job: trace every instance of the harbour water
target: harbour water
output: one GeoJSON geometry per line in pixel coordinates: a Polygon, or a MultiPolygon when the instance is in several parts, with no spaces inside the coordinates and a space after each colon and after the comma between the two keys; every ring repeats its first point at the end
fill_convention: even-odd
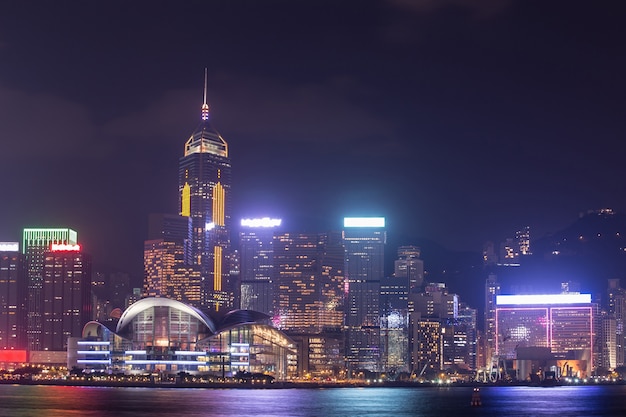
{"type": "Polygon", "coordinates": [[[17,417],[43,416],[50,417],[114,417],[180,416],[191,417],[203,416],[218,417],[226,416],[283,417],[289,416],[316,417],[398,416],[517,416],[522,417],[555,416],[626,416],[626,385],[596,386],[522,387],[508,387],[486,386],[481,388],[481,407],[470,406],[473,389],[469,387],[389,388],[378,387],[358,388],[273,389],[132,388],[0,385],[0,416],[17,417]]]}

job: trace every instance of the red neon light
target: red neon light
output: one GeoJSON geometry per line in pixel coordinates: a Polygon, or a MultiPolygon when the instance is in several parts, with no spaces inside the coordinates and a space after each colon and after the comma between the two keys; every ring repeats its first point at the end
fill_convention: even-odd
{"type": "Polygon", "coordinates": [[[27,360],[27,354],[25,350],[0,350],[0,362],[9,363],[25,363],[27,360]]]}
{"type": "Polygon", "coordinates": [[[54,252],[59,251],[75,251],[77,252],[81,250],[81,246],[78,244],[73,245],[71,244],[51,244],[51,246],[50,250],[54,252]]]}

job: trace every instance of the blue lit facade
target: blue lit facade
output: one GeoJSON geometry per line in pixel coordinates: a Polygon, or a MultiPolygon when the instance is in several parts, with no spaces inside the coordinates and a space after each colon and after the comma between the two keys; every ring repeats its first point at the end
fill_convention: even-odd
{"type": "Polygon", "coordinates": [[[384,275],[384,246],[386,242],[385,223],[383,218],[344,218],[343,240],[345,249],[345,277],[347,294],[345,303],[346,361],[350,373],[360,370],[381,371],[380,313],[380,283],[384,275]]]}

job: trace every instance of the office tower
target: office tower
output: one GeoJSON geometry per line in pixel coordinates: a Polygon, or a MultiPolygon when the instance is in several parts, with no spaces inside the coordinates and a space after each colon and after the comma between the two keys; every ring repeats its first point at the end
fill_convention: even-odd
{"type": "Polygon", "coordinates": [[[91,260],[89,256],[82,252],[80,245],[51,244],[49,251],[44,254],[44,262],[41,293],[42,332],[41,341],[41,350],[50,351],[61,351],[67,349],[67,342],[69,337],[81,337],[83,326],[92,319],[91,286],[91,260]]]}
{"type": "Polygon", "coordinates": [[[24,257],[19,251],[19,242],[0,242],[0,362],[3,362],[2,353],[6,350],[26,350],[26,278],[24,264],[24,257]]]}
{"type": "Polygon", "coordinates": [[[275,233],[273,242],[274,272],[276,286],[278,314],[281,329],[291,333],[318,333],[328,330],[338,331],[343,324],[343,292],[344,276],[343,272],[344,262],[342,241],[338,232],[322,233],[287,233],[275,233]]]}
{"type": "Polygon", "coordinates": [[[384,276],[384,246],[386,242],[385,219],[381,217],[359,218],[349,217],[344,219],[343,239],[346,253],[345,262],[346,285],[347,291],[345,311],[346,315],[345,331],[346,335],[346,357],[349,373],[359,370],[379,371],[381,367],[380,336],[380,286],[381,280],[384,276]]]}
{"type": "Polygon", "coordinates": [[[177,215],[159,213],[149,215],[148,240],[144,242],[144,297],[166,297],[197,307],[201,307],[201,273],[200,267],[189,263],[187,246],[190,218],[177,215]]]}
{"type": "Polygon", "coordinates": [[[594,340],[594,306],[591,302],[591,294],[572,294],[508,295],[496,295],[496,330],[497,340],[495,353],[501,358],[523,360],[525,354],[532,351],[534,357],[539,348],[545,348],[548,355],[544,359],[553,359],[567,361],[570,368],[575,368],[581,377],[591,375],[595,347],[594,340]]]}
{"type": "Polygon", "coordinates": [[[459,298],[457,294],[450,294],[447,289],[444,283],[430,283],[425,286],[424,291],[420,293],[410,294],[409,298],[412,305],[412,313],[415,317],[444,319],[453,319],[457,318],[458,314],[459,298]]]}
{"type": "Polygon", "coordinates": [[[413,368],[412,373],[419,379],[423,378],[430,373],[443,369],[443,348],[442,323],[437,319],[423,319],[419,318],[411,321],[411,352],[413,368]]]}
{"type": "MultiPolygon", "coordinates": [[[[465,320],[459,318],[459,298],[457,294],[450,294],[444,283],[430,283],[424,286],[423,292],[409,294],[411,327],[415,331],[415,323],[438,321],[440,334],[438,340],[442,343],[438,352],[440,363],[430,362],[427,368],[434,369],[441,369],[442,364],[449,367],[455,366],[468,367],[467,362],[469,358],[468,347],[472,342],[475,333],[465,320]]],[[[431,349],[428,344],[424,344],[415,339],[418,345],[410,347],[414,357],[419,357],[425,353],[418,351],[423,347],[431,349]]],[[[432,328],[432,324],[428,324],[428,328],[432,328]]],[[[414,362],[414,367],[419,365],[414,362]]]]}
{"type": "Polygon", "coordinates": [[[415,292],[419,291],[424,281],[424,264],[420,257],[421,251],[419,247],[415,246],[402,246],[398,248],[398,259],[394,261],[394,276],[397,278],[406,278],[410,292],[415,292]]]}
{"type": "Polygon", "coordinates": [[[37,351],[41,350],[42,314],[41,310],[42,302],[41,293],[43,281],[43,275],[44,257],[45,253],[49,251],[51,244],[64,244],[73,245],[77,244],[77,235],[76,231],[66,228],[26,228],[23,232],[23,239],[22,252],[25,256],[26,260],[27,288],[27,328],[28,350],[33,351],[37,351]]]}
{"type": "Polygon", "coordinates": [[[490,363],[492,357],[495,353],[496,347],[496,296],[500,294],[501,288],[500,284],[497,280],[497,276],[494,274],[489,274],[485,283],[484,326],[484,355],[486,363],[490,363]]]}
{"type": "Polygon", "coordinates": [[[239,237],[240,259],[240,305],[240,309],[259,311],[273,316],[276,312],[276,300],[273,276],[274,271],[273,240],[276,229],[282,224],[280,219],[261,218],[263,219],[241,219],[241,231],[239,237]]]}
{"type": "Polygon", "coordinates": [[[153,240],[162,239],[183,244],[189,237],[189,218],[174,214],[162,213],[151,213],[149,216],[148,231],[148,240],[153,240]]]}
{"type": "Polygon", "coordinates": [[[470,307],[461,302],[457,318],[453,321],[454,343],[453,347],[452,364],[473,370],[477,369],[478,342],[477,329],[477,310],[470,307]]]}
{"type": "Polygon", "coordinates": [[[409,330],[409,314],[412,309],[409,294],[420,291],[423,285],[424,267],[423,262],[420,258],[420,248],[415,246],[402,246],[398,248],[398,259],[394,261],[394,274],[380,280],[380,310],[381,314],[380,321],[382,370],[388,372],[401,371],[410,371],[409,330]]]}
{"type": "Polygon", "coordinates": [[[609,283],[607,292],[608,298],[608,314],[615,319],[615,356],[616,366],[624,366],[626,360],[625,356],[626,334],[625,328],[626,326],[626,290],[620,286],[620,279],[609,279],[609,283]]]}
{"type": "Polygon", "coordinates": [[[184,261],[184,248],[182,244],[162,239],[144,241],[144,282],[143,297],[161,297],[170,298],[199,308],[201,304],[201,281],[200,270],[197,266],[187,265],[184,261]]]}
{"type": "Polygon", "coordinates": [[[190,218],[189,249],[190,264],[200,266],[202,281],[202,289],[201,300],[204,307],[214,310],[231,307],[233,297],[231,288],[227,288],[227,277],[226,256],[230,246],[231,163],[228,153],[228,145],[221,135],[209,123],[209,108],[206,98],[206,71],[205,74],[204,100],[201,111],[201,122],[185,143],[184,156],[179,159],[179,206],[181,216],[190,218]]]}
{"type": "Polygon", "coordinates": [[[400,372],[410,372],[409,331],[409,313],[408,308],[399,309],[394,308],[389,304],[382,301],[385,296],[388,292],[384,284],[381,284],[381,308],[380,327],[382,371],[391,373],[400,372]]]}
{"type": "Polygon", "coordinates": [[[615,317],[605,311],[601,311],[599,319],[600,329],[598,336],[600,343],[598,349],[600,352],[600,358],[598,362],[598,365],[606,370],[614,370],[617,366],[617,356],[616,352],[617,340],[617,329],[615,317]]]}
{"type": "Polygon", "coordinates": [[[324,377],[337,376],[344,367],[343,355],[344,343],[341,331],[343,325],[344,263],[344,249],[340,232],[316,233],[287,233],[275,233],[273,244],[274,274],[277,302],[277,315],[273,321],[299,345],[299,370],[301,375],[311,375],[315,377],[324,377]]]}
{"type": "Polygon", "coordinates": [[[409,338],[409,284],[406,277],[398,277],[394,275],[383,278],[380,283],[380,328],[381,344],[382,370],[386,372],[396,372],[410,371],[410,354],[408,348],[409,338]]]}

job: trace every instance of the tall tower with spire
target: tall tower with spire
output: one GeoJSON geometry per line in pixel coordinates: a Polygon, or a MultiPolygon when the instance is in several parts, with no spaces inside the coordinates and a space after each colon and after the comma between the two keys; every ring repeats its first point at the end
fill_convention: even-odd
{"type": "Polygon", "coordinates": [[[200,266],[201,272],[201,303],[206,309],[217,310],[232,307],[233,299],[233,292],[229,285],[229,268],[227,263],[230,241],[231,162],[228,153],[228,144],[223,138],[211,125],[209,119],[209,107],[207,103],[207,73],[205,68],[204,100],[201,109],[201,122],[185,143],[184,154],[179,161],[179,207],[181,216],[190,217],[187,255],[189,264],[200,266]]]}

